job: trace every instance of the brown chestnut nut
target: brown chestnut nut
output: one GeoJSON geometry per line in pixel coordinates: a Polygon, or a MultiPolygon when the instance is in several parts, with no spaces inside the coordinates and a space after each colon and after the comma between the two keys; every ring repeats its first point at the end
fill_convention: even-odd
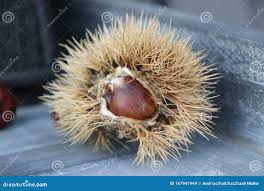
{"type": "Polygon", "coordinates": [[[108,109],[114,114],[117,116],[122,116],[127,117],[132,119],[143,120],[149,119],[153,117],[156,113],[157,109],[157,105],[152,97],[152,96],[148,90],[137,80],[129,76],[127,76],[121,79],[122,83],[120,85],[114,86],[113,91],[107,96],[111,96],[110,97],[107,102],[108,109]]]}
{"type": "Polygon", "coordinates": [[[124,117],[136,120],[148,120],[152,118],[156,115],[158,108],[158,104],[157,106],[156,100],[150,91],[145,87],[137,79],[130,76],[124,76],[122,77],[118,77],[113,80],[109,83],[105,85],[104,89],[106,90],[103,96],[106,102],[107,109],[114,115],[120,117],[124,117]]]}
{"type": "Polygon", "coordinates": [[[15,96],[11,93],[8,87],[4,84],[0,83],[0,128],[6,127],[7,126],[14,120],[15,116],[16,109],[17,103],[15,96]]]}
{"type": "Polygon", "coordinates": [[[51,117],[54,122],[57,122],[59,120],[59,116],[57,112],[53,111],[52,113],[51,111],[51,117]]]}
{"type": "Polygon", "coordinates": [[[52,111],[54,112],[51,112],[51,118],[55,126],[58,126],[58,122],[60,118],[59,119],[59,115],[56,111],[52,111]]]}

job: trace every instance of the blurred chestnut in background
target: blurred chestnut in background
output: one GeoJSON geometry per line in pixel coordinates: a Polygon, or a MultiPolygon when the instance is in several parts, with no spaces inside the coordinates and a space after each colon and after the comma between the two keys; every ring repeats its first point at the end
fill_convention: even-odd
{"type": "Polygon", "coordinates": [[[10,88],[6,85],[2,83],[0,83],[0,129],[7,126],[14,120],[15,116],[16,108],[17,104],[16,97],[11,93],[10,88]]]}

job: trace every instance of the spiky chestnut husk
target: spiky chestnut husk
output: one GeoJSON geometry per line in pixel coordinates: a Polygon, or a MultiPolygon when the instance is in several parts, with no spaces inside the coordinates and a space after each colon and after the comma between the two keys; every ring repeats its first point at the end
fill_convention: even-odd
{"type": "Polygon", "coordinates": [[[58,75],[56,80],[43,87],[50,93],[41,97],[56,111],[56,125],[62,133],[71,137],[68,141],[84,143],[89,139],[96,148],[112,149],[112,141],[124,138],[133,141],[139,141],[139,146],[136,159],[137,164],[144,163],[145,159],[154,161],[157,157],[165,161],[170,157],[177,158],[180,154],[179,150],[188,150],[188,146],[191,142],[191,133],[197,132],[203,136],[211,135],[211,119],[203,116],[210,115],[218,110],[212,101],[213,93],[212,87],[218,77],[211,65],[204,65],[202,60],[206,55],[202,52],[193,52],[188,39],[182,39],[175,35],[175,30],[162,28],[157,18],[142,15],[138,20],[133,16],[127,16],[125,20],[119,18],[114,21],[111,27],[102,26],[93,34],[87,30],[86,38],[79,42],[73,38],[67,45],[63,45],[69,52],[55,61],[63,68],[64,73],[58,75]],[[143,110],[138,108],[139,104],[143,105],[143,110]],[[145,105],[148,109],[144,110],[145,105]]]}

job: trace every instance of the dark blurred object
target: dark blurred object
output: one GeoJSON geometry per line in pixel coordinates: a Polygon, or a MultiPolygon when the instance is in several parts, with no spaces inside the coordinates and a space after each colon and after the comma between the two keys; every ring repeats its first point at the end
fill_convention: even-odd
{"type": "Polygon", "coordinates": [[[7,126],[8,125],[14,120],[15,116],[16,109],[17,103],[16,99],[12,92],[11,92],[7,86],[8,85],[2,84],[0,82],[0,116],[1,114],[0,121],[0,129],[7,126]]]}

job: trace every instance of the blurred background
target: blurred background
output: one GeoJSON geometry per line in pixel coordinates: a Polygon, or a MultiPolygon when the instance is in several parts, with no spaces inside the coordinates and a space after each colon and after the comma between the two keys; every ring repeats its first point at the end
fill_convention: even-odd
{"type": "Polygon", "coordinates": [[[0,0],[0,112],[9,105],[15,103],[4,98],[6,93],[16,100],[18,109],[10,128],[0,129],[0,175],[36,175],[43,174],[52,175],[56,174],[77,175],[195,175],[263,175],[264,157],[264,118],[264,69],[263,65],[264,57],[264,0],[124,0],[114,0],[108,1],[98,0],[0,0]],[[153,172],[148,169],[136,169],[130,166],[134,157],[133,152],[117,152],[119,154],[93,153],[84,145],[69,147],[63,143],[64,139],[58,136],[50,118],[49,109],[38,102],[38,96],[43,94],[42,85],[53,79],[55,74],[62,72],[60,67],[54,65],[54,60],[64,50],[58,43],[64,43],[73,36],[77,39],[84,38],[86,29],[94,31],[97,26],[103,23],[110,24],[113,17],[124,15],[133,11],[135,14],[146,13],[158,16],[163,24],[171,21],[173,26],[192,37],[194,50],[207,50],[208,56],[207,62],[214,61],[224,77],[217,87],[217,93],[222,96],[218,101],[221,109],[215,130],[218,139],[210,142],[194,137],[195,145],[191,146],[192,153],[184,156],[180,166],[174,161],[163,166],[163,170],[153,172]]]}
{"type": "MultiPolygon", "coordinates": [[[[203,16],[211,22],[222,24],[227,28],[231,29],[237,35],[245,36],[248,30],[257,30],[263,32],[264,28],[264,1],[258,0],[235,0],[231,1],[225,0],[220,1],[214,0],[139,0],[110,1],[76,0],[59,0],[55,1],[49,0],[11,0],[13,1],[4,0],[0,1],[0,8],[2,19],[0,23],[0,53],[1,57],[0,64],[0,80],[8,83],[14,90],[19,97],[18,101],[22,104],[36,101],[36,93],[41,94],[40,84],[52,78],[54,73],[51,69],[52,63],[61,50],[57,43],[62,43],[72,36],[79,38],[83,37],[86,28],[93,30],[98,24],[102,24],[101,15],[106,11],[117,4],[121,7],[131,8],[136,7],[143,7],[146,12],[151,9],[153,14],[155,14],[162,18],[170,12],[181,12],[185,14],[190,15],[198,19],[203,16]]],[[[255,35],[252,38],[261,42],[264,40],[264,35],[255,35]]]]}

